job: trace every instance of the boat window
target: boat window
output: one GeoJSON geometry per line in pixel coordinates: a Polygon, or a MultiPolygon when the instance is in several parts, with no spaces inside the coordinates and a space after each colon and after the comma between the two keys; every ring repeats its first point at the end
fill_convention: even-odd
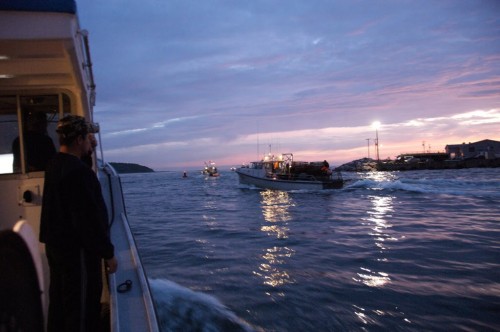
{"type": "Polygon", "coordinates": [[[48,160],[55,154],[59,146],[57,135],[55,131],[60,114],[70,113],[70,98],[64,94],[50,94],[45,95],[28,95],[0,96],[0,174],[33,172],[34,171],[43,171],[48,160]]]}
{"type": "Polygon", "coordinates": [[[12,144],[14,140],[18,135],[18,128],[17,105],[15,96],[0,96],[0,174],[13,173],[13,161],[12,144]]]}

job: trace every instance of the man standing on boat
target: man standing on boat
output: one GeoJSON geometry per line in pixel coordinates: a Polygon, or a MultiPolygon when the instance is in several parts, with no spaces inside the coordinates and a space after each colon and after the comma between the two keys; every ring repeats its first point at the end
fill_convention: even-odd
{"type": "Polygon", "coordinates": [[[82,162],[81,158],[87,155],[91,147],[89,134],[95,131],[94,127],[81,116],[69,115],[60,120],[57,127],[60,145],[60,150],[48,164],[45,176],[40,231],[40,241],[45,243],[50,272],[49,307],[47,331],[99,331],[100,311],[100,300],[102,289],[102,258],[106,261],[107,273],[114,273],[117,268],[117,262],[114,256],[114,248],[109,237],[107,212],[99,182],[94,172],[82,162]]]}
{"type": "Polygon", "coordinates": [[[322,164],[321,171],[326,174],[330,175],[331,173],[329,166],[329,164],[325,159],[322,164]]]}

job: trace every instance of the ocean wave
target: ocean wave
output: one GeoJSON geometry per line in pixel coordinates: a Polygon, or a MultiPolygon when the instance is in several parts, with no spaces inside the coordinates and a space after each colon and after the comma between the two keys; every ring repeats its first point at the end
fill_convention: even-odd
{"type": "Polygon", "coordinates": [[[487,198],[500,198],[499,186],[486,183],[478,183],[471,181],[465,183],[457,180],[439,179],[426,179],[384,180],[380,181],[369,179],[360,179],[358,180],[352,180],[343,188],[347,190],[360,189],[395,191],[404,191],[413,193],[430,194],[441,194],[455,196],[469,196],[487,198]]]}
{"type": "Polygon", "coordinates": [[[381,190],[399,190],[412,192],[423,193],[428,193],[433,192],[432,188],[422,185],[417,185],[409,183],[405,183],[399,180],[391,181],[378,181],[367,179],[358,180],[346,186],[345,189],[355,189],[360,188],[364,189],[381,190]]]}
{"type": "Polygon", "coordinates": [[[238,189],[242,189],[253,190],[262,191],[266,189],[264,189],[260,188],[253,185],[242,184],[238,184],[238,189]]]}
{"type": "Polygon", "coordinates": [[[252,327],[237,316],[215,298],[209,295],[202,293],[193,291],[168,280],[160,279],[150,279],[149,281],[152,291],[159,321],[162,331],[182,331],[186,330],[195,331],[236,331],[245,332],[256,331],[252,327]]]}

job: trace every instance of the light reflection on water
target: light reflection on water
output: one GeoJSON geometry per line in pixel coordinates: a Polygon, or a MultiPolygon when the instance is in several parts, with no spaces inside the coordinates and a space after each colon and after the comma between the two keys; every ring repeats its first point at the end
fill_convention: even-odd
{"type": "MultiPolygon", "coordinates": [[[[393,206],[393,197],[389,196],[377,196],[371,195],[367,198],[372,202],[373,208],[367,211],[368,217],[362,219],[363,223],[369,226],[371,230],[369,234],[373,239],[375,245],[378,250],[379,256],[377,260],[387,262],[386,251],[390,249],[387,242],[394,241],[398,241],[388,231],[392,226],[388,220],[392,218],[393,206]]],[[[381,287],[390,283],[391,279],[388,273],[381,271],[373,271],[365,267],[360,267],[361,272],[357,272],[357,276],[352,279],[363,284],[370,287],[381,287]]]]}
{"type": "Polygon", "coordinates": [[[288,271],[287,271],[280,266],[285,264],[287,259],[293,256],[294,252],[292,249],[285,247],[276,247],[272,248],[266,249],[266,253],[261,257],[266,261],[260,264],[259,269],[260,273],[256,272],[255,273],[260,276],[264,279],[264,284],[274,287],[280,286],[294,282],[288,271]]]}
{"type": "MultiPolygon", "coordinates": [[[[390,249],[390,242],[397,241],[390,231],[392,227],[391,220],[393,218],[395,197],[392,196],[378,195],[369,195],[365,197],[371,202],[371,207],[366,212],[367,217],[361,218],[362,224],[368,227],[368,235],[372,238],[374,246],[376,261],[387,263],[390,249]]],[[[352,279],[356,282],[365,286],[378,289],[388,287],[391,283],[391,277],[389,273],[360,265],[359,270],[352,279]]],[[[379,316],[384,316],[390,313],[378,308],[370,310],[354,305],[353,308],[354,315],[365,325],[374,324],[379,316]]],[[[393,175],[379,172],[368,174],[368,178],[374,181],[381,182],[392,180],[393,175]]],[[[382,266],[377,263],[377,267],[382,266]]]]}
{"type": "MultiPolygon", "coordinates": [[[[273,191],[269,190],[260,192],[261,198],[262,214],[266,224],[261,227],[261,231],[269,236],[279,239],[287,239],[290,230],[286,222],[291,221],[290,207],[294,206],[293,201],[287,192],[281,191],[273,191]]],[[[294,282],[288,271],[283,268],[289,258],[294,255],[294,250],[284,246],[275,246],[271,248],[267,248],[262,256],[263,262],[259,265],[258,271],[253,272],[264,279],[263,284],[275,287],[294,282]]]]}
{"type": "Polygon", "coordinates": [[[290,207],[295,206],[288,192],[282,191],[274,191],[268,190],[266,191],[261,191],[260,193],[261,197],[262,211],[265,221],[272,223],[283,221],[285,222],[291,220],[289,209],[290,207]]]}
{"type": "MultiPolygon", "coordinates": [[[[369,173],[363,174],[363,178],[373,181],[378,182],[384,183],[385,182],[389,182],[397,180],[398,177],[397,177],[396,173],[380,172],[367,172],[369,173]]],[[[382,187],[375,187],[371,189],[377,189],[379,190],[384,188],[382,187]]]]}
{"type": "Polygon", "coordinates": [[[380,254],[384,250],[388,249],[385,243],[387,241],[393,241],[398,240],[388,234],[387,230],[392,227],[392,226],[387,219],[392,218],[393,206],[393,197],[386,197],[368,196],[373,205],[373,210],[367,211],[369,218],[365,219],[372,224],[372,228],[373,232],[369,234],[374,237],[375,242],[376,246],[380,249],[380,254]]]}

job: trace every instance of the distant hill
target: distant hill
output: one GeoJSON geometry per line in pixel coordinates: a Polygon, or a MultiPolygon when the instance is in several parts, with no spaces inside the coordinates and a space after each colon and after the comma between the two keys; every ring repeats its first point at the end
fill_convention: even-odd
{"type": "Polygon", "coordinates": [[[154,170],[145,166],[137,164],[131,163],[124,163],[110,162],[110,163],[115,169],[118,173],[143,173],[154,172],[154,170]]]}

